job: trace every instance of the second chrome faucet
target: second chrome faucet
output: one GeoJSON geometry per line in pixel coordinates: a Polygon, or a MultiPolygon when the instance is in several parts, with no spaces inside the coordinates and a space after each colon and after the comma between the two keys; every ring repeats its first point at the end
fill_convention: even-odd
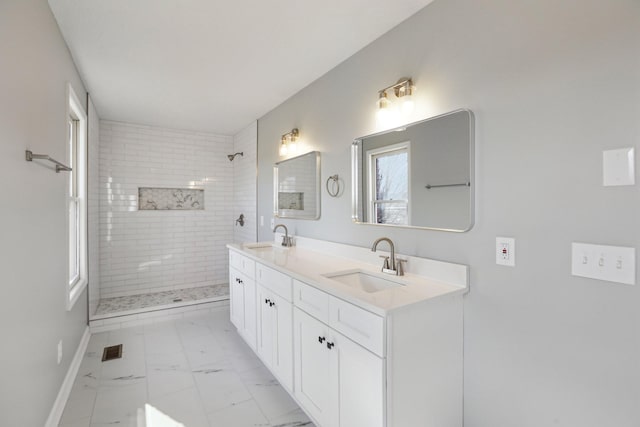
{"type": "Polygon", "coordinates": [[[403,262],[407,261],[404,259],[397,259],[395,255],[395,248],[394,244],[392,240],[386,237],[382,237],[375,240],[371,248],[371,251],[376,252],[378,244],[382,241],[386,241],[389,245],[390,249],[390,256],[385,258],[382,270],[383,273],[392,274],[400,276],[403,276],[404,274],[403,262]]]}

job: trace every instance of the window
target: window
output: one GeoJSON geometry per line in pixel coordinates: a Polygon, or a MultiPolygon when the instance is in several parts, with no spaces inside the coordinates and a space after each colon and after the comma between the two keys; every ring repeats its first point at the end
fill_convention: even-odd
{"type": "Polygon", "coordinates": [[[68,300],[67,308],[70,310],[88,283],[87,250],[87,134],[86,130],[87,118],[82,105],[69,84],[68,87],[67,144],[69,166],[73,169],[68,176],[67,194],[68,198],[68,233],[69,265],[68,300]]]}
{"type": "Polygon", "coordinates": [[[368,151],[368,167],[371,175],[369,193],[369,216],[371,221],[378,224],[388,224],[405,225],[409,224],[409,212],[408,208],[409,192],[409,141],[368,151]]]}

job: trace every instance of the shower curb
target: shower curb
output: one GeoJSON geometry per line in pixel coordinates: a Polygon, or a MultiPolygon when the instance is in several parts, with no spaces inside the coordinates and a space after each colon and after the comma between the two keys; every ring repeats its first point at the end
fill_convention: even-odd
{"type": "Polygon", "coordinates": [[[229,309],[229,299],[227,297],[219,300],[181,306],[173,308],[161,308],[137,313],[118,315],[103,319],[92,320],[88,323],[92,334],[102,332],[116,330],[129,327],[145,325],[179,319],[209,312],[216,312],[229,309]]]}

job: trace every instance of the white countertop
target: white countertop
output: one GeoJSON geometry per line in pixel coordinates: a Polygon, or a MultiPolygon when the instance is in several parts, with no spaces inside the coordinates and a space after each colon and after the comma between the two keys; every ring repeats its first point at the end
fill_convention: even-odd
{"type": "MultiPolygon", "coordinates": [[[[344,245],[327,242],[324,246],[335,245],[337,250],[330,253],[305,247],[280,248],[276,246],[269,248],[249,248],[250,245],[228,244],[228,248],[305,283],[381,316],[385,316],[398,309],[447,294],[464,293],[468,290],[468,283],[454,283],[455,281],[440,280],[424,275],[424,268],[420,275],[407,272],[404,276],[382,275],[390,280],[403,283],[403,285],[370,293],[358,288],[349,286],[324,276],[330,273],[357,269],[375,274],[380,273],[380,267],[361,260],[362,255],[353,257],[335,256],[336,253],[345,253],[344,248],[352,248],[356,251],[361,251],[365,248],[348,247],[344,245]]],[[[458,270],[454,278],[464,277],[468,282],[468,267],[457,264],[452,264],[420,258],[409,257],[409,265],[416,260],[423,260],[439,266],[444,265],[458,270]]],[[[273,242],[265,242],[265,247],[273,242]]],[[[380,254],[373,254],[376,258],[380,254]]]]}

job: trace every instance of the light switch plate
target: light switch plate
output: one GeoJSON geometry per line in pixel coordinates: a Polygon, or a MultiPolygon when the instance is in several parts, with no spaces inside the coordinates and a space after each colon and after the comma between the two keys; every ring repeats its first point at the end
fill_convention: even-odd
{"type": "Polygon", "coordinates": [[[621,148],[623,149],[607,150],[603,151],[603,186],[614,186],[635,185],[635,167],[634,148],[621,148]]]}
{"type": "Polygon", "coordinates": [[[636,257],[635,252],[635,248],[588,244],[582,243],[572,243],[572,275],[625,284],[634,285],[636,281],[635,264],[636,257]]]}
{"type": "Polygon", "coordinates": [[[515,266],[515,238],[496,237],[496,264],[500,265],[509,266],[515,266]]]}

